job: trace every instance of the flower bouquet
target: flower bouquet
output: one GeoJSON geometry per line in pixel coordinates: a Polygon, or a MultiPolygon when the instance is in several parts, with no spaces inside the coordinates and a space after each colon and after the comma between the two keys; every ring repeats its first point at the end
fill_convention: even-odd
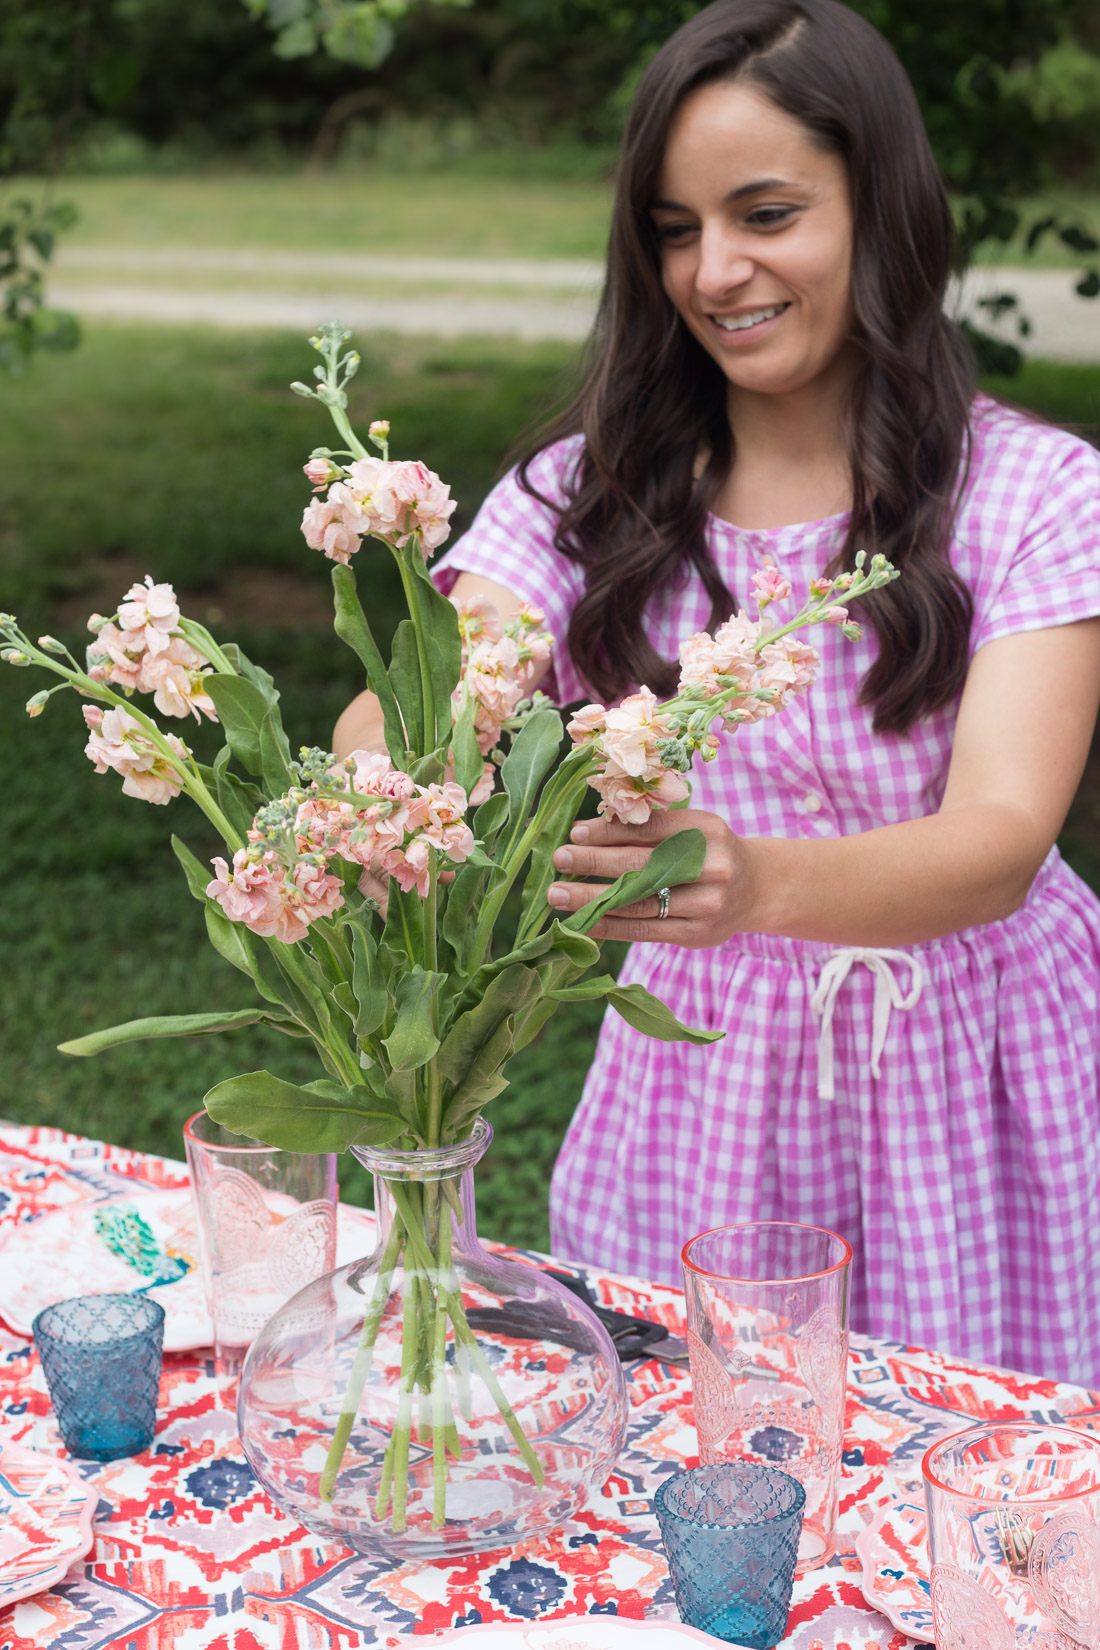
{"type": "MultiPolygon", "coordinates": [[[[226,1128],[290,1151],[358,1151],[377,1168],[388,1198],[376,1263],[314,1487],[319,1502],[339,1504],[348,1446],[401,1275],[397,1362],[385,1380],[391,1404],[372,1481],[372,1523],[399,1537],[409,1520],[414,1467],[426,1483],[423,1518],[435,1533],[448,1525],[448,1478],[471,1444],[461,1436],[475,1383],[505,1426],[514,1463],[540,1488],[546,1461],[510,1401],[474,1326],[479,1308],[457,1283],[455,1248],[470,1239],[459,1185],[484,1106],[506,1087],[505,1066],[564,1002],[603,998],[645,1035],[709,1043],[714,1035],[685,1027],[645,989],[594,971],[601,949],[588,933],[604,913],[698,876],[706,847],[701,832],[686,829],[657,844],[644,868],[618,878],[594,901],[562,921],[546,903],[554,850],[565,840],[590,786],[600,794],[599,811],[636,824],[687,801],[693,759],[712,760],[721,732],[775,713],[812,682],[817,654],[795,634],[822,621],[858,635],[846,606],[897,575],[881,556],[834,580],[819,578],[790,622],[772,625],[770,610],[791,588],[774,566],[755,575],[757,617],[738,613],[714,633],[685,641],[678,693],[662,703],[645,686],[614,708],[586,705],[567,724],[530,680],[555,643],[533,607],[504,622],[486,599],[455,605],[434,588],[425,563],[449,534],[449,490],[423,464],[389,459],[387,423],[370,424],[370,452],[347,419],[347,384],[359,364],[342,326],[329,324],[311,342],[322,358],[313,383],[292,388],[328,408],[343,446],[316,449],[304,469],[316,493],[302,519],[305,540],[334,563],[335,631],[358,655],[384,717],[385,751],[358,751],[343,762],[318,747],[291,752],[270,675],[180,612],[171,587],[145,578],[110,617],[93,616],[86,663],[48,635],[32,643],[10,615],[0,615],[5,661],[48,668],[60,680],[27,701],[32,717],[68,687],[82,697],[89,759],[120,776],[126,793],[159,806],[183,791],[196,802],[226,844],[210,871],[175,837],[172,842],[216,950],[251,981],[259,1001],[243,1008],[134,1020],[61,1045],[65,1053],[85,1056],[138,1038],[207,1035],[258,1022],[313,1042],[325,1074],[301,1087],[259,1070],[220,1081],[204,1098],[208,1113],[226,1128]],[[408,608],[385,661],[358,597],[352,560],[370,537],[395,559],[408,608]],[[142,705],[148,696],[162,717],[218,721],[226,743],[208,766],[142,705]],[[453,1173],[399,1172],[398,1163],[450,1153],[453,1173]],[[382,901],[361,890],[364,871],[388,890],[382,901]]],[[[539,1515],[559,1520],[568,1510],[560,1496],[539,1515]]]]}

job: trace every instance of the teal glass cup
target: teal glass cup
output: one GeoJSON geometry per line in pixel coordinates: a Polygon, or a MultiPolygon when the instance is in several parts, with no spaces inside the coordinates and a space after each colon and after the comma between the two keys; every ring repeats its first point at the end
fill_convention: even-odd
{"type": "Polygon", "coordinates": [[[655,1495],[655,1509],[670,1569],[679,1613],[684,1622],[723,1641],[757,1650],[773,1650],[786,1633],[806,1495],[803,1485],[777,1469],[749,1462],[710,1464],[679,1473],[663,1481],[655,1495]]]}
{"type": "Polygon", "coordinates": [[[65,1447],[72,1456],[105,1462],[142,1453],[151,1446],[155,1428],[165,1315],[162,1306],[139,1293],[82,1296],[62,1301],[40,1311],[31,1328],[65,1447]]]}

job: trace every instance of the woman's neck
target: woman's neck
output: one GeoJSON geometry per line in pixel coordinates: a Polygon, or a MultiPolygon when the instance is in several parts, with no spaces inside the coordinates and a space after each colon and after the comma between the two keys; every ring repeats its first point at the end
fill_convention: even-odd
{"type": "Polygon", "coordinates": [[[846,412],[853,371],[847,370],[787,395],[756,394],[730,385],[728,406],[735,451],[734,463],[714,503],[714,513],[738,526],[757,529],[778,527],[822,519],[848,510],[852,502],[851,472],[845,434],[846,412]]]}

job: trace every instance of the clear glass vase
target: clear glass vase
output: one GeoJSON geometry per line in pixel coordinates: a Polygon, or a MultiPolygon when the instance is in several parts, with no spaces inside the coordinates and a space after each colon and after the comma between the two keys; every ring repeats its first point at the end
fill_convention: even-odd
{"type": "Polygon", "coordinates": [[[627,1412],[625,1382],[611,1339],[587,1306],[538,1268],[483,1250],[475,1233],[473,1169],[493,1136],[481,1118],[467,1141],[433,1151],[353,1150],[374,1175],[378,1246],[372,1257],[339,1268],[302,1289],[267,1323],[254,1342],[241,1375],[237,1417],[245,1454],[264,1488],[282,1509],[316,1532],[362,1552],[431,1557],[489,1550],[549,1531],[566,1521],[608,1476],[624,1440],[627,1412]]]}

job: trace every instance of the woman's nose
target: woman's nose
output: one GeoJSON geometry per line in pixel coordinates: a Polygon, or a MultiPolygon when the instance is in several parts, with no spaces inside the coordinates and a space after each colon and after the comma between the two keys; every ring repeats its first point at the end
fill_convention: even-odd
{"type": "Polygon", "coordinates": [[[696,288],[700,295],[711,300],[719,300],[732,290],[744,285],[750,280],[755,268],[754,261],[735,235],[731,234],[726,226],[708,229],[705,225],[699,241],[700,250],[695,279],[696,288]]]}

